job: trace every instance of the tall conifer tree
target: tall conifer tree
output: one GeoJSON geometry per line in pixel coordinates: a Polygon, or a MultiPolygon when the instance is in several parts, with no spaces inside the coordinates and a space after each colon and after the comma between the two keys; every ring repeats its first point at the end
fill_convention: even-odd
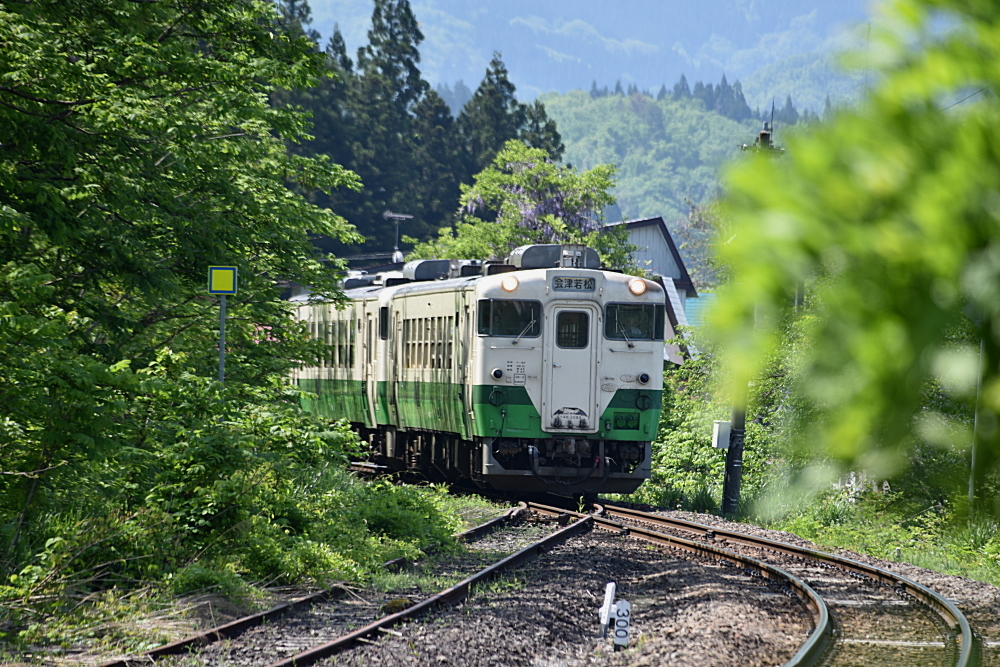
{"type": "Polygon", "coordinates": [[[787,125],[793,125],[797,124],[800,118],[799,112],[795,108],[791,99],[790,95],[787,95],[784,107],[779,109],[775,113],[775,121],[787,125]]]}
{"type": "Polygon", "coordinates": [[[673,89],[673,95],[674,99],[691,98],[691,91],[685,75],[683,73],[678,82],[673,89]]]}
{"type": "Polygon", "coordinates": [[[532,104],[526,106],[526,123],[520,134],[519,138],[527,145],[532,148],[540,148],[545,150],[553,161],[557,162],[561,160],[565,150],[565,146],[557,129],[556,122],[548,117],[543,103],[536,99],[532,104]]]}
{"type": "Polygon", "coordinates": [[[527,110],[515,97],[515,86],[510,82],[507,70],[499,53],[495,51],[484,78],[471,99],[464,107],[458,121],[459,129],[470,153],[470,174],[477,173],[489,166],[494,157],[507,141],[518,138],[521,130],[527,120],[527,110]]]}
{"type": "Polygon", "coordinates": [[[357,73],[350,88],[346,107],[352,121],[352,167],[362,179],[365,187],[359,194],[349,193],[338,207],[367,239],[366,244],[371,249],[387,250],[393,247],[395,225],[381,216],[387,210],[415,215],[406,232],[418,236],[424,236],[430,229],[417,207],[421,198],[419,194],[418,168],[413,159],[413,113],[416,105],[429,88],[419,70],[419,45],[423,38],[408,0],[375,0],[371,28],[368,34],[369,43],[358,50],[357,73]]]}
{"type": "MultiPolygon", "coordinates": [[[[465,176],[466,162],[463,148],[450,107],[436,91],[429,90],[415,106],[414,111],[412,143],[414,147],[413,158],[416,173],[417,185],[413,210],[418,211],[424,224],[435,229],[450,224],[460,195],[459,184],[465,176]]],[[[415,236],[413,232],[408,230],[408,235],[415,236]]]]}

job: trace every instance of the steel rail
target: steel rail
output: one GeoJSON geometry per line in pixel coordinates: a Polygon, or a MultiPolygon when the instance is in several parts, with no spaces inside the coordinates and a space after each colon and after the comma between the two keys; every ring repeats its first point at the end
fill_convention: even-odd
{"type": "MultiPolygon", "coordinates": [[[[338,583],[332,585],[330,589],[317,592],[282,603],[268,609],[152,649],[143,653],[139,659],[146,661],[153,661],[162,656],[178,654],[228,638],[236,637],[248,629],[280,618],[292,612],[314,604],[340,598],[346,593],[346,588],[338,583]]],[[[457,541],[464,541],[485,535],[528,512],[525,503],[520,503],[518,507],[510,509],[502,515],[453,536],[457,541]]],[[[99,667],[129,667],[137,658],[127,658],[100,664],[99,667]]],[[[397,570],[406,564],[407,558],[400,558],[384,562],[383,567],[389,570],[397,570]]]]}
{"type": "Polygon", "coordinates": [[[783,667],[811,667],[819,664],[832,640],[833,628],[825,602],[809,585],[794,575],[770,564],[717,547],[640,527],[628,526],[601,516],[605,509],[596,504],[593,514],[585,514],[534,503],[526,503],[531,511],[552,516],[567,515],[581,517],[592,517],[595,527],[608,531],[623,533],[662,546],[679,549],[726,562],[758,573],[762,578],[785,583],[805,605],[812,615],[814,628],[809,637],[795,654],[783,667]]]}
{"type": "Polygon", "coordinates": [[[895,589],[918,600],[933,610],[961,641],[954,667],[974,667],[979,664],[977,640],[967,619],[954,603],[930,588],[890,571],[847,558],[765,538],[676,518],[664,517],[614,505],[604,505],[603,510],[607,515],[695,533],[701,536],[821,562],[891,586],[895,589]]]}
{"type": "Polygon", "coordinates": [[[594,516],[581,515],[581,519],[520,550],[451,587],[404,610],[384,617],[364,627],[344,635],[328,643],[313,648],[272,664],[267,667],[303,667],[336,653],[358,642],[364,642],[395,625],[417,617],[439,606],[456,603],[466,598],[473,585],[488,581],[500,574],[555,547],[570,538],[593,528],[594,516]]]}

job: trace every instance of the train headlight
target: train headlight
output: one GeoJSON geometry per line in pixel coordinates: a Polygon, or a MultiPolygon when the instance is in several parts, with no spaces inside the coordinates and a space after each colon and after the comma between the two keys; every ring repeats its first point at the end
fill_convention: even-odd
{"type": "Polygon", "coordinates": [[[637,380],[638,378],[639,383],[643,384],[647,384],[650,380],[650,375],[647,373],[642,373],[640,374],[639,374],[637,380]]]}
{"type": "Polygon", "coordinates": [[[496,380],[501,380],[503,377],[503,371],[499,368],[494,368],[491,372],[491,376],[496,380]]]}
{"type": "Polygon", "coordinates": [[[507,292],[512,292],[519,286],[519,282],[516,276],[507,274],[501,281],[501,287],[507,292]]]}
{"type": "Polygon", "coordinates": [[[640,296],[646,292],[647,288],[646,281],[640,278],[634,278],[628,283],[629,290],[632,294],[636,296],[640,296]]]}

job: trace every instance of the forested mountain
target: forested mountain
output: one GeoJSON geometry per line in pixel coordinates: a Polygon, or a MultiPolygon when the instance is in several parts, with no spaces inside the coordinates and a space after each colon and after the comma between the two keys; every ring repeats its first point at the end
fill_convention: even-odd
{"type": "MultiPolygon", "coordinates": [[[[613,85],[592,80],[589,92],[549,93],[528,104],[520,101],[501,53],[494,53],[475,92],[463,84],[431,86],[424,77],[422,25],[407,0],[376,0],[367,43],[352,57],[341,32],[336,28],[325,49],[327,68],[334,76],[320,80],[316,87],[273,95],[275,106],[301,105],[313,114],[313,140],[289,147],[301,155],[323,155],[359,174],[364,185],[360,191],[340,190],[330,194],[308,193],[314,203],[331,208],[357,227],[366,238],[364,246],[349,248],[331,239],[316,240],[323,249],[339,256],[390,252],[395,240],[395,222],[382,217],[386,210],[413,216],[400,229],[403,235],[425,241],[455,222],[461,183],[471,184],[473,175],[485,169],[505,142],[514,137],[584,170],[605,163],[620,167],[619,210],[626,218],[660,214],[671,220],[684,214],[690,201],[699,205],[716,195],[718,169],[740,144],[751,140],[762,118],[770,119],[770,107],[749,104],[740,81],[721,76],[717,81],[680,77],[651,91],[617,79],[613,85]]],[[[319,51],[319,35],[313,30],[310,6],[303,0],[283,0],[278,3],[286,32],[311,39],[319,51]]],[[[790,95],[777,99],[775,122],[784,127],[815,115],[797,109],[790,95]]]]}
{"type": "MultiPolygon", "coordinates": [[[[426,39],[421,48],[423,73],[432,84],[479,81],[493,51],[501,51],[524,100],[545,92],[587,88],[592,81],[629,84],[655,92],[686,74],[689,80],[718,81],[722,75],[745,81],[756,70],[795,55],[818,52],[825,54],[845,45],[844,32],[866,20],[867,1],[855,0],[834,3],[815,0],[708,0],[698,3],[669,3],[656,0],[623,0],[612,5],[600,0],[577,0],[571,3],[541,3],[531,0],[414,0],[413,8],[426,39]]],[[[338,22],[351,51],[366,44],[373,0],[313,0],[316,27],[327,39],[338,22]]],[[[800,96],[793,90],[779,93],[779,100],[790,92],[796,100],[800,96]]]]}
{"type": "MultiPolygon", "coordinates": [[[[314,203],[331,209],[351,222],[365,238],[361,254],[393,249],[396,223],[383,217],[387,210],[412,216],[401,232],[417,238],[429,238],[441,227],[450,224],[458,207],[459,183],[470,183],[473,175],[485,167],[508,140],[517,138],[534,148],[543,148],[557,161],[564,151],[557,129],[540,102],[520,103],[500,53],[494,53],[480,84],[455,118],[450,107],[422,76],[420,45],[424,38],[408,0],[375,0],[367,43],[351,58],[341,33],[336,29],[325,48],[325,62],[329,77],[321,78],[314,87],[282,91],[271,96],[274,107],[304,107],[313,117],[312,140],[288,145],[292,152],[306,156],[324,155],[356,173],[364,184],[360,190],[341,189],[331,193],[305,192],[314,203]]],[[[310,39],[319,52],[319,36],[311,27],[311,10],[306,0],[282,0],[277,2],[284,32],[291,37],[310,39]]],[[[359,254],[358,246],[348,249],[336,239],[321,237],[315,240],[326,252],[359,254]]]]}
{"type": "Polygon", "coordinates": [[[846,72],[831,55],[814,52],[792,56],[781,61],[762,67],[743,80],[743,90],[751,107],[763,109],[769,107],[773,97],[780,103],[790,94],[799,109],[810,109],[816,112],[824,111],[828,97],[834,106],[850,105],[858,100],[865,85],[865,72],[846,72]]]}
{"type": "Polygon", "coordinates": [[[723,162],[740,154],[739,145],[750,141],[759,127],[756,119],[733,120],[713,111],[707,111],[703,101],[692,97],[675,98],[670,94],[658,100],[638,92],[627,95],[592,96],[579,90],[563,94],[548,94],[541,97],[549,114],[556,122],[566,146],[565,160],[583,170],[602,163],[616,163],[620,169],[616,192],[621,213],[625,219],[661,215],[669,221],[683,216],[688,210],[687,200],[699,204],[716,194],[718,189],[718,171],[723,162]]]}

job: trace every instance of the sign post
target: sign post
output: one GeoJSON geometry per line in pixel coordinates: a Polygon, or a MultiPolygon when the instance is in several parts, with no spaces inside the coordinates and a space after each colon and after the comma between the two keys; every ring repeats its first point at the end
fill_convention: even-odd
{"type": "Polygon", "coordinates": [[[616,582],[609,582],[606,586],[604,601],[599,613],[600,625],[600,636],[602,639],[606,638],[608,626],[612,620],[614,605],[614,601],[616,593],[616,582]]]}
{"type": "Polygon", "coordinates": [[[220,325],[219,348],[219,371],[218,378],[220,383],[224,383],[225,371],[225,334],[226,312],[226,294],[237,294],[237,267],[231,266],[210,266],[208,277],[208,293],[220,295],[220,325]]]}

